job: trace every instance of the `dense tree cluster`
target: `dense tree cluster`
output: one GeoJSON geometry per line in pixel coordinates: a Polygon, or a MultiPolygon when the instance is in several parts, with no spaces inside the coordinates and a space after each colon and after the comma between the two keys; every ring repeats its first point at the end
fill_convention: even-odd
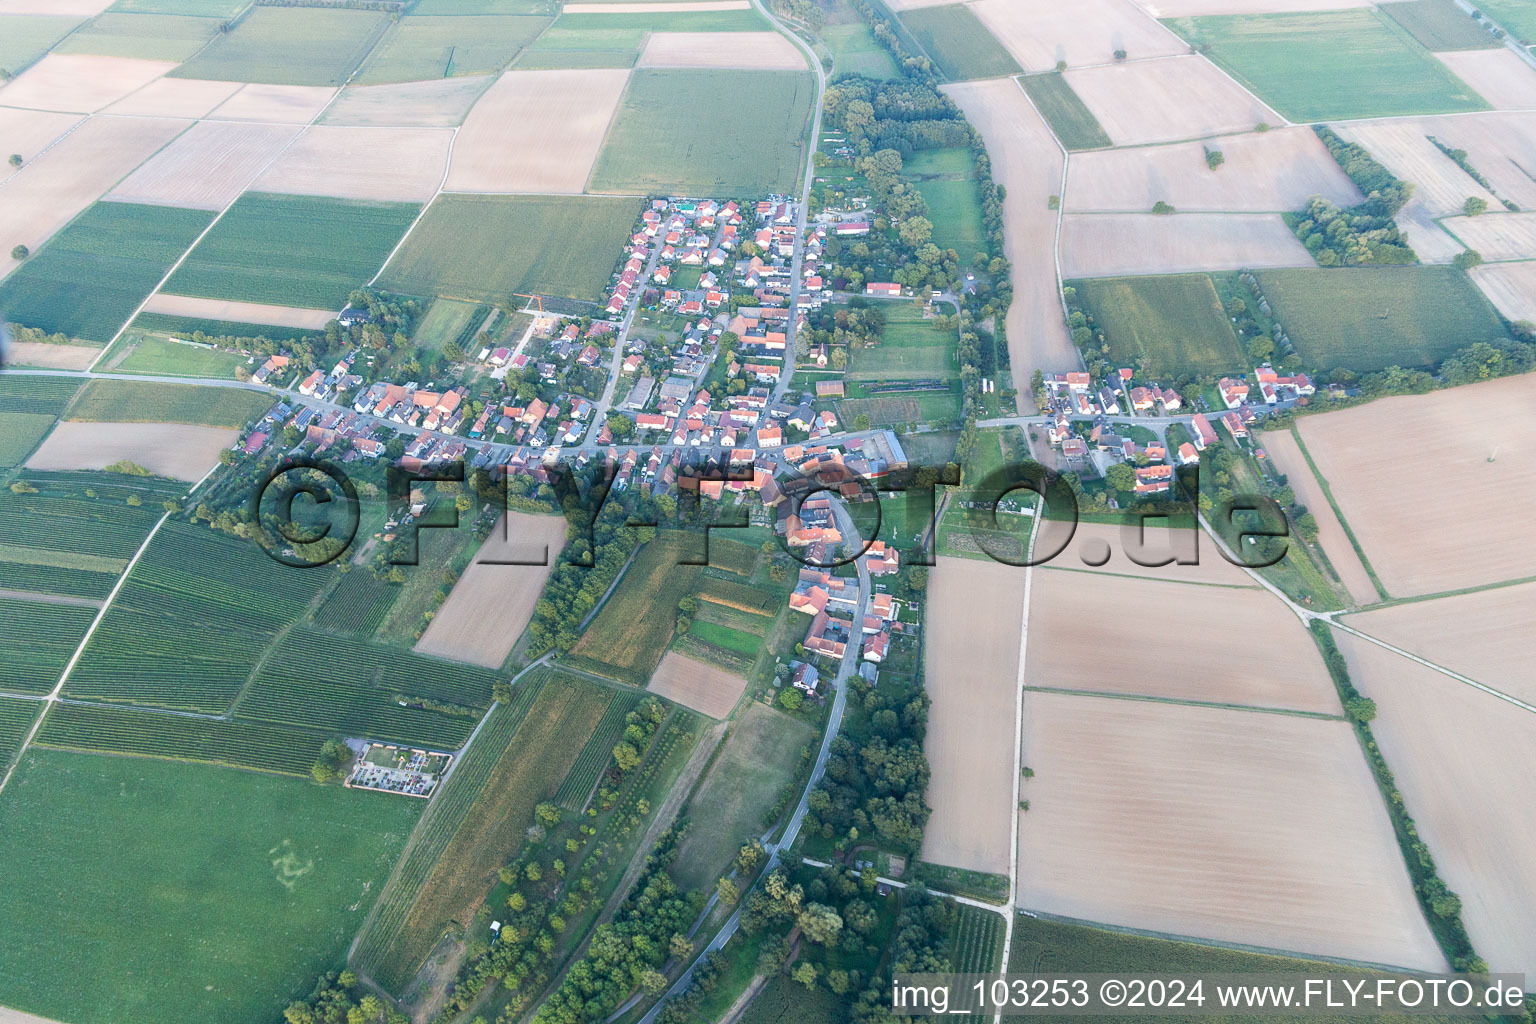
{"type": "Polygon", "coordinates": [[[283,1017],[286,1024],[408,1024],[408,1017],[392,1009],[378,996],[361,990],[357,976],[351,971],[329,973],[320,978],[308,999],[293,1002],[285,1009],[283,1017]]]}
{"type": "Polygon", "coordinates": [[[1418,259],[1397,228],[1394,217],[1412,195],[1413,184],[1399,180],[1358,145],[1346,142],[1327,127],[1318,126],[1314,129],[1340,167],[1366,197],[1363,203],[1345,210],[1321,196],[1313,196],[1304,211],[1296,215],[1295,233],[1321,266],[1350,266],[1370,264],[1411,264],[1418,259]]]}

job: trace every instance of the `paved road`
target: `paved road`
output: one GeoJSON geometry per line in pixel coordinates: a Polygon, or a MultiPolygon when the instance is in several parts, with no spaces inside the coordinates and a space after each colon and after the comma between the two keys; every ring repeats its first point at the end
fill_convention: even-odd
{"type": "Polygon", "coordinates": [[[625,314],[617,331],[608,379],[603,393],[596,406],[581,447],[587,449],[596,448],[595,439],[612,405],[624,358],[628,335],[639,307],[641,297],[650,281],[663,246],[660,241],[652,238],[651,250],[640,276],[635,283],[625,314]]]}

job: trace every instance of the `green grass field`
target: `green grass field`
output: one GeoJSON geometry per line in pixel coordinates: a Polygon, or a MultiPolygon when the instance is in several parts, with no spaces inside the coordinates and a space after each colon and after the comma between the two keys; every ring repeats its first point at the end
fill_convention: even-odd
{"type": "Polygon", "coordinates": [[[44,413],[0,412],[0,470],[21,464],[39,444],[55,422],[55,416],[44,413]]]}
{"type": "Polygon", "coordinates": [[[108,342],[212,219],[212,212],[100,201],[89,208],[0,284],[0,306],[10,321],[89,340],[108,342]]]}
{"type": "Polygon", "coordinates": [[[1207,46],[1209,56],[1288,119],[1302,121],[1458,112],[1488,108],[1486,103],[1392,20],[1372,9],[1344,11],[1179,18],[1164,22],[1193,44],[1207,46]]]}
{"type": "Polygon", "coordinates": [[[736,723],[684,813],[691,825],[680,847],[673,877],[685,888],[709,888],[728,868],[731,860],[746,841],[760,835],[769,823],[765,818],[798,772],[800,750],[815,741],[815,732],[808,724],[765,705],[751,704],[736,723]]]}
{"type": "Polygon", "coordinates": [[[1380,5],[1380,10],[1398,23],[1430,51],[1470,50],[1498,48],[1502,45],[1480,22],[1474,20],[1451,0],[1408,0],[1380,5]]]}
{"type": "Polygon", "coordinates": [[[1101,279],[1071,282],[1077,289],[1077,300],[1105,334],[1110,345],[1109,360],[1116,365],[1137,364],[1150,377],[1211,374],[1245,373],[1248,364],[1209,277],[1203,273],[1145,277],[1101,279]]]}
{"type": "Polygon", "coordinates": [[[433,301],[426,314],[421,320],[412,339],[418,347],[438,351],[446,344],[459,338],[468,330],[476,330],[489,312],[489,308],[483,304],[449,299],[438,299],[433,301]]]}
{"type": "Polygon", "coordinates": [[[660,533],[641,550],[606,603],[572,650],[574,663],[636,686],[645,686],[673,636],[678,601],[693,592],[701,567],[677,564],[690,538],[677,533],[660,533]]]}
{"type": "Polygon", "coordinates": [[[986,235],[975,182],[968,174],[961,177],[932,177],[919,180],[915,183],[928,206],[928,219],[934,224],[932,240],[939,248],[955,250],[962,265],[969,265],[976,254],[986,250],[986,235]]]}
{"type": "Polygon", "coordinates": [[[51,751],[28,751],[0,801],[0,854],[8,864],[28,863],[0,892],[0,928],[10,939],[0,947],[0,1003],[52,1018],[90,1024],[135,1020],[144,1024],[181,1024],[190,1020],[277,1020],[288,1001],[307,993],[318,974],[337,965],[368,907],[367,893],[381,885],[422,809],[422,802],[210,766],[51,751]]]}
{"type": "Polygon", "coordinates": [[[900,19],[946,77],[953,81],[999,77],[1016,74],[1024,70],[968,8],[958,4],[909,10],[901,12],[900,19]]]}
{"type": "Polygon", "coordinates": [[[81,23],[80,18],[44,17],[26,14],[0,14],[0,68],[16,75],[45,54],[64,36],[81,23]]]}
{"type": "Polygon", "coordinates": [[[93,19],[89,24],[70,36],[55,52],[70,54],[88,54],[156,60],[182,61],[192,56],[218,33],[220,22],[215,19],[182,15],[123,13],[108,11],[93,19]]]}
{"type": "Polygon", "coordinates": [[[1029,75],[1018,79],[1028,95],[1065,148],[1075,151],[1106,147],[1113,143],[1095,117],[1061,73],[1053,72],[1029,75]]]}
{"type": "Polygon", "coordinates": [[[159,336],[136,334],[129,331],[114,346],[121,358],[115,353],[99,368],[105,372],[234,379],[236,367],[247,365],[247,359],[235,353],[206,347],[159,336]]]}
{"type": "Polygon", "coordinates": [[[356,70],[389,25],[389,16],[380,12],[342,9],[255,6],[229,31],[172,73],[173,77],[312,86],[340,86],[356,70]]]}
{"type": "Polygon", "coordinates": [[[1485,14],[1525,44],[1536,39],[1536,8],[1524,0],[1488,0],[1477,5],[1485,14]]]}
{"type": "Polygon", "coordinates": [[[394,24],[360,70],[353,84],[372,84],[426,80],[499,71],[551,21],[544,17],[490,16],[431,16],[411,15],[394,24]]]}
{"type": "Polygon", "coordinates": [[[1261,287],[1306,365],[1320,371],[1345,367],[1364,374],[1390,366],[1430,367],[1467,344],[1504,338],[1506,332],[1495,310],[1463,273],[1449,265],[1321,270],[1296,269],[1258,272],[1261,287]]]}
{"type": "Polygon", "coordinates": [[[631,198],[555,196],[439,196],[386,269],[379,285],[397,293],[426,296],[441,295],[477,302],[507,301],[516,292],[596,300],[604,293],[621,247],[640,212],[641,201],[631,198]]]}
{"type": "Polygon", "coordinates": [[[872,348],[853,347],[850,351],[848,380],[946,379],[958,375],[958,335],[951,331],[941,330],[923,318],[920,303],[882,303],[887,320],[880,342],[872,348]]]}
{"type": "Polygon", "coordinates": [[[816,87],[810,72],[711,70],[639,70],[633,73],[593,171],[590,188],[602,192],[728,195],[792,191],[805,166],[805,140],[816,87]],[[707,132],[678,132],[677,126],[687,123],[711,125],[707,132]]]}
{"type": "Polygon", "coordinates": [[[224,19],[232,18],[248,5],[246,0],[117,0],[110,9],[114,12],[124,12],[185,15],[224,19]]]}
{"type": "Polygon", "coordinates": [[[877,41],[863,22],[859,21],[849,24],[828,25],[822,34],[823,40],[834,55],[834,74],[852,73],[878,79],[894,79],[900,77],[900,72],[889,52],[877,41]]]}
{"type": "Polygon", "coordinates": [[[101,422],[170,422],[234,428],[242,427],[267,409],[274,402],[270,396],[251,390],[152,382],[95,379],[88,381],[67,412],[66,419],[101,422]]]}
{"type": "Polygon", "coordinates": [[[246,192],[192,251],[168,282],[165,291],[174,294],[316,308],[341,309],[350,293],[373,277],[421,209],[415,205],[246,192]]]}

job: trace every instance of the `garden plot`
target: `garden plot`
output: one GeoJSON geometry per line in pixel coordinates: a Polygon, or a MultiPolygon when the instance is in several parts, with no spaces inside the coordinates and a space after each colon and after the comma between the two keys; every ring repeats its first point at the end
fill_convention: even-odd
{"type": "Polygon", "coordinates": [[[494,81],[492,75],[447,78],[438,81],[347,87],[325,113],[322,124],[369,126],[413,126],[422,127],[459,125],[480,94],[494,81]]]}
{"type": "Polygon", "coordinates": [[[331,196],[340,198],[424,202],[433,196],[442,182],[453,142],[453,132],[449,129],[312,126],[279,156],[254,184],[256,189],[275,193],[331,196]]]}
{"type": "Polygon", "coordinates": [[[1294,491],[1297,501],[1314,516],[1318,527],[1317,540],[1354,603],[1361,605],[1374,603],[1379,597],[1371,578],[1294,438],[1288,431],[1262,433],[1260,441],[1274,470],[1285,475],[1287,485],[1294,491]]]}
{"type": "Polygon", "coordinates": [[[1061,272],[1065,278],[1100,277],[1282,267],[1312,267],[1315,262],[1278,214],[1193,214],[1166,215],[1144,214],[1069,214],[1063,218],[1060,245],[1061,272]]]}
{"type": "Polygon", "coordinates": [[[1307,631],[1285,606],[1263,590],[1216,587],[1150,579],[1133,579],[1097,573],[1046,570],[1035,574],[1030,624],[1033,636],[1046,642],[1030,645],[1024,679],[1031,686],[1331,714],[1341,711],[1336,691],[1307,631]]]}
{"type": "Polygon", "coordinates": [[[523,631],[566,539],[566,520],[562,517],[510,512],[503,517],[457,583],[416,646],[414,651],[496,669],[503,663],[523,631]],[[499,564],[514,560],[525,564],[499,564]]]}
{"type": "Polygon", "coordinates": [[[1025,698],[1023,759],[1035,776],[1023,785],[1031,809],[1020,817],[1018,903],[1021,908],[1123,927],[1409,968],[1444,970],[1444,959],[1422,916],[1381,796],[1348,723],[1229,709],[1032,692],[1025,698]]]}
{"type": "Polygon", "coordinates": [[[233,445],[239,434],[237,430],[179,424],[88,422],[60,422],[26,463],[27,468],[41,471],[100,470],[126,460],[147,469],[155,475],[196,482],[218,463],[219,452],[233,445]]]}
{"type": "MultiPolygon", "coordinates": [[[[83,120],[78,116],[64,113],[6,108],[0,106],[0,145],[10,153],[20,155],[25,163],[32,160],[83,120]]],[[[0,183],[18,171],[8,163],[0,166],[0,183]]]]}
{"type": "Polygon", "coordinates": [[[1360,203],[1363,197],[1310,128],[1298,126],[1231,137],[1210,143],[1193,142],[1162,146],[1081,153],[1073,158],[1069,185],[1065,198],[1068,211],[1147,212],[1160,200],[1181,211],[1290,212],[1304,208],[1311,197],[1318,194],[1343,207],[1360,203]],[[1224,162],[1215,172],[1207,164],[1207,147],[1221,152],[1224,162]]]}
{"type": "Polygon", "coordinates": [[[582,192],[627,82],[629,71],[614,69],[508,71],[478,101],[467,116],[455,143],[446,186],[451,190],[481,192],[582,192]]]}
{"type": "Polygon", "coordinates": [[[1390,766],[1422,840],[1428,845],[1443,881],[1462,899],[1462,918],[1473,945],[1494,971],[1536,972],[1536,859],[1529,853],[1536,844],[1536,784],[1526,767],[1536,762],[1536,716],[1355,637],[1334,634],[1349,663],[1354,684],[1379,707],[1371,729],[1390,766]]]}
{"type": "Polygon", "coordinates": [[[663,658],[652,676],[648,688],[652,692],[716,719],[726,719],[738,702],[746,686],[745,678],[716,665],[692,658],[670,650],[663,658]]]}
{"type": "Polygon", "coordinates": [[[804,55],[792,41],[776,32],[655,32],[650,34],[636,66],[643,68],[737,68],[753,70],[803,70],[807,67],[804,55]]]}
{"type": "Polygon", "coordinates": [[[301,129],[296,126],[203,121],[196,124],[127,177],[109,195],[109,199],[212,210],[222,210],[246,190],[263,168],[298,136],[301,129]]]}
{"type": "Polygon", "coordinates": [[[992,873],[1009,871],[1021,630],[1023,626],[1026,569],[986,560],[939,557],[928,587],[928,638],[925,648],[925,683],[932,700],[924,749],[933,773],[925,798],[934,811],[925,832],[921,859],[943,865],[992,873]]]}
{"type": "Polygon", "coordinates": [[[1500,210],[1475,217],[1453,217],[1441,222],[1440,227],[1449,232],[1462,243],[1462,247],[1477,251],[1488,261],[1522,260],[1536,258],[1536,212],[1513,213],[1500,210]]]}
{"type": "Polygon", "coordinates": [[[1436,130],[1420,119],[1353,123],[1339,126],[1339,132],[1343,137],[1362,146],[1397,177],[1414,184],[1414,202],[1421,204],[1433,218],[1460,213],[1468,196],[1482,198],[1492,207],[1498,206],[1498,201],[1434,145],[1427,136],[1436,134],[1436,130]]]}
{"type": "Polygon", "coordinates": [[[1043,242],[1056,237],[1057,212],[1050,209],[1049,198],[1061,193],[1064,157],[1057,142],[1016,81],[1005,79],[947,85],[944,90],[959,106],[986,142],[995,180],[1007,190],[1003,206],[1006,256],[1010,260],[1014,297],[1007,314],[1006,330],[1015,385],[1023,405],[1030,405],[1029,375],[1035,367],[1049,372],[1076,369],[1080,359],[1064,324],[1053,247],[1043,242]]]}
{"type": "Polygon", "coordinates": [[[1116,51],[1121,50],[1133,59],[1189,53],[1188,45],[1128,0],[1078,0],[1070,5],[1051,0],[979,0],[969,6],[986,26],[1026,71],[1048,70],[1063,60],[1073,66],[1110,63],[1116,51]]]}
{"type": "Polygon", "coordinates": [[[1063,76],[1094,115],[1116,145],[1134,145],[1192,139],[1250,130],[1260,123],[1281,124],[1284,119],[1239,86],[1203,56],[1190,55],[1162,60],[1071,69],[1063,76]]]}
{"type": "Polygon", "coordinates": [[[310,309],[255,303],[190,297],[158,293],[148,299],[142,311],[209,321],[257,324],[319,330],[335,317],[335,311],[310,309]]]}
{"type": "Polygon", "coordinates": [[[216,119],[284,123],[306,125],[320,114],[338,91],[330,87],[293,85],[247,84],[209,115],[216,119]]]}
{"type": "MultiPolygon", "coordinates": [[[[132,169],[158,150],[185,128],[187,122],[156,118],[92,118],[74,130],[6,182],[5,202],[0,202],[0,251],[9,252],[14,245],[23,244],[35,250],[56,231],[103,194],[132,169]]],[[[16,264],[12,260],[1,272],[9,272],[16,264]]]]}
{"type": "Polygon", "coordinates": [[[1313,460],[1384,587],[1394,597],[1413,596],[1536,576],[1536,550],[1529,542],[1529,511],[1526,486],[1536,472],[1536,449],[1515,440],[1536,435],[1536,377],[1527,374],[1416,396],[1391,396],[1359,407],[1300,420],[1297,426],[1313,460]],[[1411,465],[1382,457],[1380,448],[1361,439],[1390,437],[1394,450],[1412,453],[1411,465]],[[1404,472],[1433,486],[1421,494],[1406,488],[1404,472]]]}
{"type": "MultiPolygon", "coordinates": [[[[1497,112],[1484,115],[1423,119],[1421,125],[1426,135],[1432,135],[1449,147],[1467,150],[1470,165],[1486,178],[1500,197],[1512,200],[1523,209],[1536,209],[1536,182],[1530,175],[1536,171],[1536,113],[1497,112]]],[[[1467,195],[1484,194],[1479,190],[1470,190],[1467,195]]]]}
{"type": "Polygon", "coordinates": [[[1477,267],[1470,272],[1471,279],[1505,317],[1511,320],[1526,320],[1536,322],[1536,262],[1515,262],[1498,265],[1477,267]]]}
{"type": "Polygon", "coordinates": [[[241,88],[241,83],[170,78],[160,78],[106,108],[105,114],[190,118],[200,118],[207,115],[241,88]]]}
{"type": "Polygon", "coordinates": [[[1529,110],[1536,107],[1536,72],[1515,53],[1507,48],[1494,51],[1482,50],[1441,52],[1435,54],[1455,75],[1470,86],[1497,110],[1529,110]]]}
{"type": "Polygon", "coordinates": [[[0,103],[6,106],[78,113],[90,113],[101,109],[157,79],[177,66],[175,62],[101,56],[48,54],[0,90],[0,103]]]}

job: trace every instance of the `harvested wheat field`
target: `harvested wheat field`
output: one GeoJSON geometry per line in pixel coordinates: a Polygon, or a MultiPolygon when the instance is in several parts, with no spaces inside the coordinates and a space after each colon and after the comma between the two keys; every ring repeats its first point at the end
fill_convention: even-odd
{"type": "Polygon", "coordinates": [[[1344,620],[1349,626],[1523,700],[1536,705],[1536,676],[1531,672],[1529,630],[1536,617],[1536,582],[1411,603],[1349,616],[1344,620]]]}
{"type": "MultiPolygon", "coordinates": [[[[101,117],[89,119],[6,181],[4,202],[0,202],[0,251],[9,252],[14,245],[23,243],[34,250],[132,170],[181,132],[188,122],[166,119],[101,117]]],[[[10,265],[0,269],[1,277],[16,261],[6,261],[10,265]]]]}
{"type": "Polygon", "coordinates": [[[1044,569],[1035,575],[1031,609],[1032,638],[1046,641],[1030,645],[1024,678],[1032,686],[1334,714],[1341,713],[1338,697],[1317,649],[1299,620],[1277,599],[1263,591],[1044,569]]]}
{"type": "MultiPolygon", "coordinates": [[[[1536,170],[1536,113],[1494,112],[1480,114],[1419,119],[1418,123],[1425,135],[1433,135],[1447,146],[1467,150],[1470,164],[1491,183],[1494,191],[1502,198],[1508,198],[1524,209],[1536,208],[1536,182],[1529,173],[1536,170]]],[[[1465,195],[1486,195],[1475,187],[1465,195]]],[[[1460,212],[1458,203],[1451,212],[1460,212]]]]}
{"type": "Polygon", "coordinates": [[[1468,197],[1476,196],[1485,199],[1493,208],[1498,205],[1497,200],[1436,147],[1427,137],[1436,132],[1421,119],[1353,123],[1339,126],[1339,135],[1364,147],[1396,176],[1414,184],[1414,200],[1425,207],[1432,216],[1439,217],[1459,213],[1468,197]]]}
{"type": "Polygon", "coordinates": [[[211,116],[218,119],[307,125],[323,111],[338,90],[328,87],[257,84],[247,84],[212,112],[211,116]]]}
{"type": "Polygon", "coordinates": [[[1033,410],[1028,376],[1037,367],[1049,373],[1077,369],[1080,358],[1065,325],[1053,250],[1049,243],[1056,235],[1058,213],[1050,208],[1049,198],[1061,192],[1064,157],[1057,141],[1017,83],[1010,79],[948,84],[942,90],[957,103],[986,143],[996,181],[1006,188],[1003,210],[1006,255],[1010,262],[1014,297],[1007,314],[1006,327],[1012,370],[1021,408],[1033,410]]]}
{"type": "Polygon", "coordinates": [[[1536,262],[1519,262],[1474,268],[1470,273],[1471,278],[1501,313],[1510,320],[1524,320],[1536,322],[1536,262]]]}
{"type": "Polygon", "coordinates": [[[745,689],[746,679],[718,666],[691,658],[670,650],[662,659],[651,678],[648,689],[652,692],[716,719],[725,719],[735,707],[745,689]]]}
{"type": "Polygon", "coordinates": [[[299,308],[256,303],[192,297],[157,293],[146,302],[143,311],[198,319],[301,328],[320,330],[336,315],[335,311],[299,308]]]}
{"type": "Polygon", "coordinates": [[[436,81],[381,85],[347,87],[325,113],[321,123],[329,125],[434,127],[459,125],[480,94],[493,82],[493,76],[481,75],[448,78],[436,81]]]}
{"type": "Polygon", "coordinates": [[[623,91],[630,72],[621,69],[507,71],[477,102],[466,118],[455,143],[446,188],[456,191],[485,192],[582,192],[623,91]]]}
{"type": "Polygon", "coordinates": [[[642,68],[738,68],[754,70],[806,70],[805,56],[792,41],[776,32],[655,32],[650,34],[636,66],[642,68]]]}
{"type": "Polygon", "coordinates": [[[683,2],[639,2],[583,3],[566,4],[562,9],[564,14],[613,14],[617,15],[661,13],[684,13],[745,10],[751,9],[750,0],[683,0],[683,2]]]}
{"type": "Polygon", "coordinates": [[[182,424],[150,423],[77,422],[64,421],[59,423],[27,462],[27,468],[43,471],[100,470],[127,459],[157,475],[189,481],[198,481],[217,463],[220,451],[233,445],[239,435],[239,430],[182,424]]]}
{"type": "Polygon", "coordinates": [[[1070,69],[1063,75],[1117,146],[1203,138],[1219,134],[1251,130],[1256,124],[1284,125],[1284,119],[1239,86],[1202,56],[1191,55],[1160,60],[1070,69]]]}
{"type": "MultiPolygon", "coordinates": [[[[15,109],[0,107],[0,148],[21,156],[24,162],[32,160],[82,120],[78,115],[46,111],[15,109]]],[[[8,162],[0,166],[0,183],[17,172],[8,162]]]]}
{"type": "Polygon", "coordinates": [[[352,199],[425,202],[433,197],[443,179],[454,137],[451,129],[313,126],[282,153],[255,182],[256,190],[285,194],[318,195],[352,199]]]}
{"type": "Polygon", "coordinates": [[[1005,874],[1009,871],[1021,629],[1023,625],[1026,570],[984,560],[939,557],[929,579],[925,653],[925,684],[931,698],[925,747],[932,774],[925,800],[934,809],[924,836],[922,860],[966,869],[1005,874]]]}
{"type": "Polygon", "coordinates": [[[105,113],[120,115],[197,118],[204,117],[240,89],[240,83],[176,78],[160,78],[106,108],[105,113]]]}
{"type": "Polygon", "coordinates": [[[1153,17],[1162,18],[1214,15],[1226,15],[1326,11],[1375,6],[1375,0],[1137,0],[1153,17]]]}
{"type": "Polygon", "coordinates": [[[1371,729],[1394,773],[1406,807],[1434,857],[1441,877],[1462,899],[1462,919],[1476,949],[1494,971],[1536,973],[1536,856],[1536,777],[1528,768],[1536,762],[1536,716],[1357,638],[1336,634],[1356,685],[1377,702],[1378,714],[1371,729]]]}
{"type": "Polygon", "coordinates": [[[1469,85],[1495,108],[1503,110],[1525,110],[1536,109],[1536,72],[1511,50],[1501,48],[1497,50],[1478,50],[1443,52],[1434,54],[1457,76],[1469,85]]]}
{"type": "Polygon", "coordinates": [[[1421,262],[1429,264],[1449,264],[1464,248],[1437,223],[1435,215],[1416,197],[1404,205],[1394,219],[1398,228],[1421,262]]]}
{"type": "Polygon", "coordinates": [[[1536,212],[1505,212],[1499,208],[1492,208],[1488,213],[1475,217],[1457,217],[1445,219],[1440,226],[1459,239],[1463,247],[1478,251],[1487,261],[1504,261],[1536,258],[1536,212]]]}
{"type": "Polygon", "coordinates": [[[1035,542],[1034,557],[1041,560],[1060,547],[1060,553],[1040,564],[1053,569],[1085,571],[1186,582],[1238,586],[1256,586],[1244,571],[1222,557],[1215,543],[1202,531],[1149,526],[1078,522],[1069,539],[1065,532],[1069,525],[1066,521],[1044,520],[1041,525],[1035,542]],[[1173,558],[1195,559],[1194,564],[1141,565],[1131,555],[1147,563],[1173,558]],[[1108,561],[1101,561],[1107,551],[1108,561]]]}
{"type": "Polygon", "coordinates": [[[457,583],[414,649],[419,652],[495,669],[504,662],[526,626],[566,538],[566,521],[563,517],[512,512],[506,513],[457,583]],[[535,564],[495,564],[510,561],[535,564]]]}
{"type": "Polygon", "coordinates": [[[157,79],[177,66],[175,62],[142,60],[117,57],[48,54],[0,90],[0,104],[13,107],[91,114],[157,79]]]}
{"type": "Polygon", "coordinates": [[[1123,50],[1133,59],[1189,53],[1189,45],[1128,0],[1079,0],[1067,5],[1055,0],[978,0],[969,7],[1026,71],[1048,70],[1064,60],[1071,66],[1108,63],[1114,60],[1114,51],[1123,50]]]}
{"type": "Polygon", "coordinates": [[[1103,277],[1259,268],[1315,266],[1312,258],[1278,214],[1192,214],[1166,215],[1142,214],[1067,214],[1063,219],[1060,246],[1061,274],[1066,278],[1103,277]]]}
{"type": "Polygon", "coordinates": [[[1536,548],[1530,544],[1529,482],[1536,477],[1536,449],[1524,440],[1536,435],[1536,377],[1527,374],[1416,396],[1392,396],[1355,408],[1298,420],[1301,437],[1382,584],[1393,597],[1414,596],[1536,576],[1536,548]],[[1392,451],[1411,453],[1411,464],[1382,456],[1382,447],[1361,439],[1390,437],[1392,451]],[[1404,474],[1409,470],[1424,488],[1410,487],[1404,474]]]}
{"type": "Polygon", "coordinates": [[[19,342],[12,341],[7,351],[7,359],[11,364],[57,369],[86,370],[104,350],[99,346],[19,342]]]}
{"type": "Polygon", "coordinates": [[[1304,208],[1312,195],[1320,195],[1344,207],[1356,204],[1364,199],[1311,129],[1299,126],[1226,138],[1214,144],[1226,161],[1214,172],[1206,164],[1206,144],[1197,142],[1141,148],[1088,152],[1073,155],[1065,206],[1072,211],[1146,212],[1161,199],[1181,211],[1290,212],[1304,208]]]}
{"type": "Polygon", "coordinates": [[[200,121],[131,174],[111,192],[110,199],[220,211],[236,199],[270,161],[296,138],[301,130],[297,126],[200,121]]]}
{"type": "Polygon", "coordinates": [[[1409,968],[1444,969],[1445,963],[1421,913],[1385,808],[1352,729],[1347,723],[1239,710],[1032,692],[1025,696],[1023,762],[1035,772],[1022,791],[1032,806],[1020,817],[1018,903],[1021,908],[1124,927],[1409,968]]]}
{"type": "Polygon", "coordinates": [[[1298,501],[1315,517],[1318,527],[1318,541],[1355,605],[1371,604],[1379,600],[1379,596],[1363,564],[1292,434],[1287,431],[1259,434],[1259,441],[1276,471],[1284,474],[1298,501]]]}

